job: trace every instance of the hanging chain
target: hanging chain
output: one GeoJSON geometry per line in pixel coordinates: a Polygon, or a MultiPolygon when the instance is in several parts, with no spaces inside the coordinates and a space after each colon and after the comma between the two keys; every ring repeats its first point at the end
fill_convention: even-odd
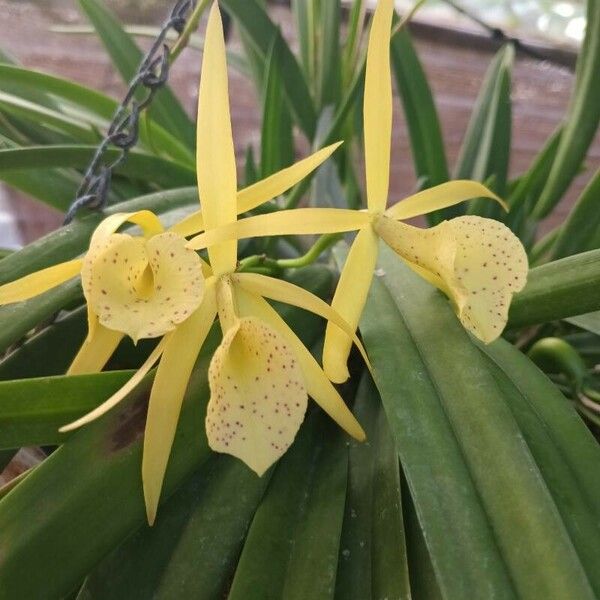
{"type": "Polygon", "coordinates": [[[124,98],[116,110],[105,137],[99,145],[86,171],[82,182],[65,216],[64,224],[69,223],[81,207],[101,210],[106,206],[113,171],[127,159],[130,149],[136,144],[138,139],[140,114],[152,101],[157,91],[167,83],[169,72],[170,49],[164,41],[172,28],[181,37],[191,10],[195,8],[196,0],[177,0],[168,18],[162,26],[158,35],[140,64],[124,98]],[[120,150],[119,156],[111,162],[106,161],[106,152],[112,146],[120,150]],[[141,89],[146,90],[142,100],[134,99],[141,89]]]}

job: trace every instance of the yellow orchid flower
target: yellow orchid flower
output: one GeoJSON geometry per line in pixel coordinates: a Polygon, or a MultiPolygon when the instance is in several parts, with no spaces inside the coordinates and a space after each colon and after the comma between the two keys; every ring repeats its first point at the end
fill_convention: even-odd
{"type": "MultiPolygon", "coordinates": [[[[174,437],[182,400],[192,368],[214,318],[218,315],[223,333],[223,340],[212,359],[209,370],[210,399],[206,419],[207,438],[212,449],[239,457],[260,475],[281,456],[292,442],[304,416],[308,394],[351,435],[364,440],[364,432],[311,354],[264,298],[270,298],[309,310],[332,322],[356,342],[366,358],[364,351],[352,329],[324,302],[297,286],[257,274],[237,273],[237,242],[231,241],[207,247],[211,266],[205,265],[204,292],[201,305],[183,325],[167,335],[130,381],[102,405],[63,430],[73,429],[93,420],[114,406],[137,385],[162,354],[151,392],[144,443],[142,475],[148,522],[154,522],[165,471],[174,437]]],[[[236,220],[238,213],[249,210],[292,186],[331,154],[337,145],[323,149],[312,156],[238,193],[233,142],[231,131],[224,41],[218,7],[214,3],[208,20],[199,95],[197,161],[198,182],[203,211],[195,213],[170,229],[167,234],[180,238],[202,228],[211,231],[236,220]]],[[[171,269],[180,268],[175,260],[171,269]]]]}
{"type": "MultiPolygon", "coordinates": [[[[243,460],[260,475],[283,454],[292,441],[304,417],[308,396],[312,397],[338,424],[354,437],[364,440],[364,432],[311,354],[264,298],[277,300],[309,310],[327,319],[357,343],[364,354],[362,347],[353,330],[326,303],[303,289],[286,282],[258,274],[237,273],[237,240],[228,240],[207,246],[213,276],[207,282],[206,296],[212,296],[211,305],[218,316],[223,333],[223,340],[212,359],[209,370],[210,397],[206,420],[206,431],[209,444],[213,450],[229,453],[243,460]]],[[[236,167],[230,118],[225,48],[218,4],[213,3],[207,25],[199,95],[197,129],[197,170],[199,191],[202,199],[202,213],[196,213],[175,230],[189,234],[193,228],[204,228],[210,232],[235,223],[237,215],[263,202],[265,193],[257,194],[255,185],[249,188],[245,198],[236,197],[236,167]]],[[[272,195],[289,188],[334,151],[336,144],[265,180],[272,195]]]]}
{"type": "MultiPolygon", "coordinates": [[[[475,216],[458,217],[425,230],[400,222],[406,219],[425,214],[477,197],[486,197],[505,204],[484,186],[474,181],[452,181],[413,195],[387,209],[392,118],[392,97],[389,56],[390,33],[393,8],[393,0],[380,0],[372,21],[367,56],[364,102],[364,116],[367,210],[361,212],[339,209],[296,209],[252,217],[197,236],[190,241],[189,247],[198,249],[227,240],[258,236],[347,232],[358,230],[339,281],[331,307],[356,330],[364,306],[378,256],[378,239],[382,239],[414,270],[440,289],[449,297],[458,316],[465,327],[484,342],[495,340],[505,327],[511,296],[524,287],[528,268],[526,253],[518,238],[504,225],[496,221],[475,216]]],[[[324,370],[333,382],[343,382],[349,377],[346,364],[351,342],[343,332],[328,323],[323,356],[324,370]]]]}

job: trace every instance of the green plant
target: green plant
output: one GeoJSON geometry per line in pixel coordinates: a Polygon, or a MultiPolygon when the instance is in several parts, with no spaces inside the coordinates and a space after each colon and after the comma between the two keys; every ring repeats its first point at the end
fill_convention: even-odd
{"type": "MultiPolygon", "coordinates": [[[[600,486],[597,412],[578,398],[582,388],[599,390],[598,363],[600,252],[594,178],[557,233],[535,243],[539,221],[552,210],[581,166],[600,117],[593,75],[600,59],[600,14],[592,1],[569,114],[526,173],[509,181],[511,47],[502,48],[491,64],[453,173],[485,183],[509,202],[510,213],[478,200],[430,214],[431,224],[462,213],[502,219],[526,245],[532,265],[526,288],[513,299],[506,338],[485,346],[467,335],[442,295],[411,272],[382,246],[360,329],[373,366],[373,383],[359,358],[350,362],[351,379],[341,391],[368,435],[368,444],[351,443],[314,409],[289,452],[261,479],[232,458],[210,453],[202,424],[208,400],[207,364],[220,338],[214,327],[191,375],[164,484],[164,501],[155,527],[147,528],[139,476],[145,412],[153,374],[114,411],[79,431],[59,435],[57,427],[81,416],[115,392],[153,350],[152,344],[122,342],[107,371],[95,375],[63,376],[85,334],[86,317],[80,285],[70,282],[22,304],[1,306],[0,445],[7,458],[20,447],[40,444],[58,447],[47,460],[0,494],[0,598],[115,598],[184,597],[383,598],[594,598],[600,594],[600,486]],[[528,357],[529,353],[552,377],[545,376],[528,357]],[[46,323],[60,309],[59,319],[46,323]]],[[[260,153],[247,152],[245,185],[290,165],[293,158],[293,129],[297,127],[314,151],[343,138],[343,148],[316,172],[310,191],[307,178],[284,197],[249,212],[272,212],[297,206],[308,192],[313,206],[362,206],[356,155],[361,145],[360,123],[365,60],[362,42],[366,10],[363,0],[352,3],[346,37],[341,36],[342,7],[339,2],[296,0],[293,5],[300,42],[299,58],[292,52],[259,0],[220,0],[242,34],[245,53],[236,62],[253,79],[264,107],[260,153]]],[[[0,178],[64,212],[117,102],[71,82],[4,63],[0,67],[0,178]]],[[[151,209],[169,224],[197,204],[193,125],[172,93],[163,91],[145,115],[138,148],[116,172],[108,213],[151,209]]],[[[407,119],[416,174],[424,190],[451,177],[432,95],[407,30],[397,23],[391,49],[392,67],[407,119]]],[[[338,238],[306,242],[274,236],[240,243],[241,269],[287,278],[329,300],[346,245],[336,245],[331,261],[313,264],[338,238]]],[[[102,216],[91,211],[60,230],[0,260],[0,284],[82,254],[102,216]]],[[[140,55],[132,39],[98,0],[79,0],[126,81],[134,74],[140,55]]],[[[302,340],[317,353],[325,330],[319,318],[296,309],[280,308],[302,340]]]]}

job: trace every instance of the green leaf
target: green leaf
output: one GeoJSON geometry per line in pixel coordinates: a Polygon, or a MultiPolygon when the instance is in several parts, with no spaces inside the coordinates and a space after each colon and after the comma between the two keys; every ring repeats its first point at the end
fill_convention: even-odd
{"type": "Polygon", "coordinates": [[[95,408],[120,388],[133,375],[132,371],[115,371],[109,373],[75,376],[57,376],[0,382],[0,449],[20,448],[25,446],[54,445],[62,444],[70,435],[57,432],[60,427],[75,420],[95,408]]]}
{"type": "Polygon", "coordinates": [[[511,229],[516,232],[523,241],[530,242],[526,238],[531,234],[533,229],[529,222],[532,209],[547,179],[555,159],[559,144],[562,131],[559,127],[548,140],[540,152],[535,158],[533,163],[525,174],[521,176],[514,190],[510,192],[507,200],[511,211],[505,216],[504,220],[511,229]]]}
{"type": "Polygon", "coordinates": [[[600,212],[599,208],[600,188],[600,170],[594,175],[571,210],[566,220],[562,225],[557,239],[552,250],[552,258],[560,258],[600,247],[600,212]]]}
{"type": "Polygon", "coordinates": [[[250,523],[269,480],[267,476],[259,478],[237,459],[224,455],[214,455],[184,484],[164,506],[156,523],[152,528],[144,527],[113,552],[89,575],[83,588],[89,600],[110,598],[114,600],[144,600],[151,597],[157,600],[170,600],[177,597],[211,600],[225,595],[250,523]]]}
{"type": "Polygon", "coordinates": [[[347,472],[347,455],[342,434],[323,414],[312,413],[305,421],[293,445],[277,465],[264,498],[253,519],[239,561],[228,596],[230,600],[267,597],[292,599],[321,598],[332,598],[333,594],[345,500],[347,472]]]}
{"type": "Polygon", "coordinates": [[[495,366],[493,374],[509,405],[551,494],[581,562],[596,594],[600,592],[600,474],[596,466],[600,457],[600,450],[593,436],[564,397],[545,375],[535,367],[528,358],[504,340],[489,346],[479,345],[481,350],[491,359],[495,366]]]}
{"type": "Polygon", "coordinates": [[[581,328],[600,336],[600,311],[595,311],[566,319],[566,321],[581,328]]]}
{"type": "Polygon", "coordinates": [[[53,130],[69,136],[82,143],[88,143],[92,144],[98,141],[99,136],[91,125],[83,120],[72,116],[67,115],[58,111],[5,92],[0,92],[0,108],[12,115],[23,118],[37,125],[41,124],[47,126],[53,130]]]}
{"type": "MultiPolygon", "coordinates": [[[[489,67],[476,102],[462,145],[455,172],[455,179],[472,179],[483,182],[493,180],[493,189],[500,197],[506,194],[510,153],[511,131],[511,101],[510,97],[512,69],[514,58],[514,48],[512,44],[507,44],[497,53],[489,67]]],[[[470,213],[485,216],[496,216],[501,214],[500,208],[487,201],[474,201],[469,208],[470,213]]]]}
{"type": "Polygon", "coordinates": [[[87,330],[87,312],[85,307],[81,307],[60,317],[52,323],[27,339],[0,361],[0,381],[59,375],[65,373],[86,336],[87,330]],[[53,350],[57,347],[61,347],[61,353],[53,350]]]}
{"type": "Polygon", "coordinates": [[[555,160],[543,190],[535,206],[533,216],[539,220],[548,215],[559,201],[578,172],[596,132],[600,121],[600,86],[598,86],[597,75],[600,70],[600,12],[596,2],[589,0],[587,4],[587,15],[586,36],[578,59],[575,85],[568,112],[564,120],[563,132],[555,160]]]}
{"type": "Polygon", "coordinates": [[[287,106],[283,88],[281,71],[282,67],[280,59],[283,40],[282,35],[277,35],[274,39],[265,63],[266,74],[265,87],[263,98],[263,108],[261,138],[261,177],[264,178],[291,164],[294,159],[294,154],[292,122],[287,106]]]}
{"type": "Polygon", "coordinates": [[[336,586],[336,597],[342,600],[373,598],[410,598],[410,592],[404,531],[398,459],[392,436],[377,391],[369,377],[365,376],[360,382],[354,407],[354,413],[367,434],[367,443],[351,442],[349,453],[348,487],[336,586]]]}
{"type": "MultiPolygon", "coordinates": [[[[4,171],[8,171],[9,175],[19,170],[33,170],[58,167],[67,168],[85,169],[96,151],[96,146],[76,145],[60,145],[56,146],[38,146],[23,148],[13,148],[0,150],[0,179],[2,179],[4,171]]],[[[181,187],[194,184],[196,176],[194,170],[178,163],[136,150],[132,150],[129,154],[127,160],[115,170],[115,174],[122,175],[145,182],[150,181],[167,188],[181,187]]],[[[54,207],[62,211],[67,209],[74,197],[75,187],[72,194],[62,198],[60,202],[53,203],[54,207]]],[[[120,156],[120,150],[110,148],[105,151],[106,162],[112,162],[120,156]]]]}
{"type": "Polygon", "coordinates": [[[361,327],[372,361],[375,381],[379,388],[443,597],[447,599],[486,597],[507,598],[595,598],[588,577],[536,458],[487,362],[460,324],[445,297],[410,271],[393,252],[382,246],[379,265],[384,274],[374,280],[361,327]]]}
{"type": "MultiPolygon", "coordinates": [[[[291,112],[295,120],[309,140],[313,139],[316,126],[316,115],[314,105],[306,81],[298,62],[286,43],[282,43],[280,56],[281,74],[291,112]]],[[[265,10],[254,0],[222,0],[221,5],[235,20],[238,25],[248,36],[261,56],[265,59],[269,51],[273,39],[278,33],[277,27],[271,20],[265,10]]]]}
{"type": "Polygon", "coordinates": [[[316,11],[317,11],[316,0],[292,0],[292,6],[300,50],[301,65],[307,81],[309,85],[314,86],[316,83],[316,58],[315,54],[316,48],[316,28],[317,24],[316,11]]]}
{"type": "Polygon", "coordinates": [[[513,298],[509,314],[509,327],[517,328],[575,316],[600,309],[600,296],[598,292],[600,285],[600,250],[594,250],[545,264],[530,270],[525,288],[513,298]]]}
{"type": "Polygon", "coordinates": [[[342,66],[340,52],[341,3],[337,1],[330,2],[320,2],[318,6],[319,10],[318,21],[319,30],[318,35],[319,46],[318,63],[318,87],[316,99],[317,106],[322,109],[327,106],[337,104],[340,94],[341,76],[342,66]]]}
{"type": "MultiPolygon", "coordinates": [[[[420,188],[428,188],[448,181],[449,176],[440,123],[433,96],[424,71],[411,40],[410,33],[404,27],[392,38],[391,49],[391,58],[394,77],[403,108],[408,129],[415,172],[420,188]]],[[[442,215],[437,215],[432,221],[444,220],[442,215]]]]}
{"type": "MultiPolygon", "coordinates": [[[[126,84],[132,80],[143,58],[142,54],[130,35],[126,33],[119,21],[100,0],[79,0],[79,5],[94,27],[111,58],[126,84]]],[[[184,142],[187,147],[195,148],[195,129],[194,125],[169,87],[165,87],[158,91],[149,109],[151,116],[169,132],[184,142]]],[[[136,96],[139,100],[148,93],[144,90],[136,96]]]]}
{"type": "MultiPolygon", "coordinates": [[[[75,109],[84,111],[83,120],[104,128],[107,123],[111,120],[119,104],[113,99],[88,87],[55,76],[40,72],[8,65],[0,65],[0,89],[25,97],[30,100],[35,100],[30,96],[41,89],[47,94],[55,97],[57,101],[68,104],[62,107],[68,111],[75,109]]],[[[140,140],[142,144],[151,149],[155,147],[185,164],[194,166],[194,157],[192,152],[179,141],[158,124],[147,118],[145,113],[143,123],[140,129],[140,140]]]]}

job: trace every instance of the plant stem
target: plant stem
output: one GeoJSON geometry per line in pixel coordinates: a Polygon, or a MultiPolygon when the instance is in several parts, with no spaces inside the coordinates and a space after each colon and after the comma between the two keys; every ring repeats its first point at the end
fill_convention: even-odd
{"type": "Polygon", "coordinates": [[[273,272],[279,272],[284,269],[301,268],[309,265],[313,263],[319,258],[321,254],[335,243],[342,238],[342,234],[336,233],[322,235],[308,251],[300,257],[287,259],[274,259],[264,255],[253,255],[241,260],[238,267],[238,271],[264,272],[265,270],[273,272]]]}
{"type": "Polygon", "coordinates": [[[211,1],[212,0],[200,0],[190,17],[182,33],[171,49],[169,58],[171,63],[175,61],[179,55],[187,45],[191,35],[198,26],[198,24],[203,13],[211,1]]]}

